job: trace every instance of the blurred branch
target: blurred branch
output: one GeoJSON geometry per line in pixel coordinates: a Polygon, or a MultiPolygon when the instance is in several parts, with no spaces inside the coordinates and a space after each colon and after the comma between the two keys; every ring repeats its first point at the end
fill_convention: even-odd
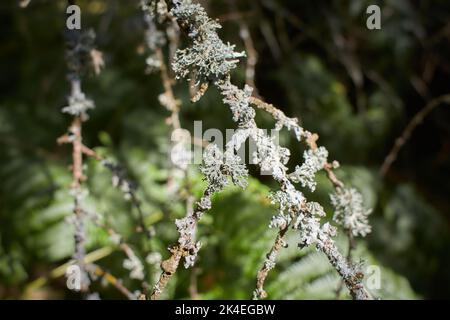
{"type": "Polygon", "coordinates": [[[91,266],[89,267],[93,269],[91,272],[105,280],[114,287],[126,297],[130,300],[135,300],[136,296],[131,292],[123,285],[121,280],[117,278],[97,265],[93,264],[89,265],[91,266]]]}
{"type": "MultiPolygon", "coordinates": [[[[247,23],[242,15],[237,15],[237,21],[240,30],[239,34],[244,43],[245,48],[247,55],[247,60],[245,72],[246,80],[246,84],[247,84],[254,88],[253,94],[258,96],[257,88],[255,82],[255,71],[256,65],[258,61],[258,53],[255,47],[253,39],[249,28],[247,23]]],[[[239,12],[235,0],[229,1],[232,11],[239,12]]]]}
{"type": "Polygon", "coordinates": [[[200,296],[198,292],[198,276],[200,272],[200,269],[196,267],[194,267],[191,272],[190,279],[189,287],[188,288],[189,294],[191,299],[195,300],[199,300],[200,298],[200,296]]]}
{"type": "Polygon", "coordinates": [[[404,145],[410,138],[412,134],[416,127],[422,123],[423,121],[434,109],[442,104],[450,104],[450,94],[446,94],[438,97],[428,102],[426,106],[414,116],[403,131],[401,135],[396,140],[392,148],[386,157],[379,171],[380,175],[384,177],[391,167],[397,158],[399,152],[404,145]]]}
{"type": "MultiPolygon", "coordinates": [[[[73,259],[51,270],[47,276],[40,277],[34,280],[30,283],[25,286],[23,297],[25,299],[30,296],[33,291],[37,290],[46,284],[49,280],[58,278],[64,276],[66,271],[68,267],[76,263],[76,260],[73,259]]],[[[110,255],[114,251],[114,247],[103,247],[85,255],[83,263],[88,264],[92,263],[102,259],[110,255]]]]}

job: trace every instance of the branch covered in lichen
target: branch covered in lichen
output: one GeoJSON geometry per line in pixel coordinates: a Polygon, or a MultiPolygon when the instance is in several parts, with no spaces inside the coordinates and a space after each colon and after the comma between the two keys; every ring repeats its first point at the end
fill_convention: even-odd
{"type": "Polygon", "coordinates": [[[273,245],[268,253],[267,252],[266,259],[262,267],[257,274],[257,278],[256,289],[254,290],[253,297],[254,299],[265,298],[267,297],[267,293],[264,289],[264,284],[267,277],[270,271],[274,268],[276,264],[276,260],[279,252],[282,248],[288,246],[284,239],[289,227],[289,225],[283,219],[283,223],[279,226],[279,230],[273,245]]]}
{"type": "MultiPolygon", "coordinates": [[[[281,190],[276,193],[276,198],[280,205],[280,214],[278,218],[288,221],[294,220],[294,227],[300,233],[300,246],[314,245],[325,254],[343,279],[352,296],[359,299],[366,299],[370,297],[361,284],[360,273],[340,254],[332,238],[335,234],[336,230],[328,223],[321,225],[320,221],[324,214],[322,207],[316,203],[308,202],[301,192],[296,189],[293,184],[298,182],[312,190],[315,188],[314,176],[316,172],[326,167],[328,154],[324,148],[313,148],[304,155],[305,161],[302,165],[297,167],[294,173],[288,174],[286,165],[290,155],[289,150],[276,144],[263,130],[259,129],[255,121],[255,111],[250,105],[252,88],[247,85],[242,90],[230,82],[230,72],[237,64],[236,58],[242,57],[244,53],[236,53],[231,45],[223,43],[215,31],[220,27],[218,23],[210,19],[203,8],[189,0],[172,0],[170,4],[172,14],[193,43],[188,48],[178,51],[173,64],[173,68],[181,79],[193,73],[197,79],[197,84],[206,82],[214,84],[223,96],[223,101],[231,110],[233,118],[242,134],[234,145],[238,147],[248,138],[253,139],[258,149],[253,156],[254,162],[264,171],[270,173],[279,184],[281,190]]],[[[289,122],[268,105],[263,105],[267,111],[272,111],[274,116],[279,122],[278,128],[285,126],[289,129],[294,128],[298,139],[311,140],[314,135],[304,130],[300,130],[296,122],[289,122]]],[[[216,180],[209,181],[220,187],[222,180],[219,174],[216,180]]],[[[239,173],[235,172],[234,180],[239,178],[239,173]]]]}
{"type": "Polygon", "coordinates": [[[169,281],[178,268],[181,260],[184,259],[184,267],[188,268],[193,266],[197,257],[201,244],[196,238],[197,225],[202,216],[211,208],[211,198],[213,194],[220,191],[229,184],[230,179],[234,184],[245,187],[245,181],[243,178],[248,174],[244,165],[240,164],[240,159],[230,151],[223,153],[214,145],[209,145],[205,151],[204,156],[204,162],[201,167],[201,171],[205,174],[205,179],[208,185],[201,198],[196,204],[195,210],[188,210],[185,217],[175,221],[179,237],[176,244],[169,248],[171,256],[160,264],[163,271],[158,281],[155,285],[151,297],[152,300],[158,299],[169,281]]]}
{"type": "Polygon", "coordinates": [[[81,88],[81,77],[89,69],[95,36],[93,31],[82,33],[76,30],[71,32],[66,32],[66,57],[68,69],[68,77],[71,88],[67,106],[63,107],[62,112],[73,116],[72,124],[70,126],[67,133],[58,139],[58,144],[67,143],[72,144],[72,163],[71,167],[72,175],[71,193],[74,198],[74,203],[73,212],[74,216],[72,220],[75,227],[75,233],[74,237],[75,243],[74,257],[81,270],[82,279],[81,288],[83,292],[87,292],[89,285],[89,277],[84,263],[86,234],[85,227],[85,211],[83,207],[83,201],[87,191],[82,189],[82,183],[85,179],[83,172],[83,154],[89,154],[89,149],[83,144],[82,137],[82,123],[88,119],[87,110],[94,108],[94,104],[92,100],[87,99],[81,88]]]}

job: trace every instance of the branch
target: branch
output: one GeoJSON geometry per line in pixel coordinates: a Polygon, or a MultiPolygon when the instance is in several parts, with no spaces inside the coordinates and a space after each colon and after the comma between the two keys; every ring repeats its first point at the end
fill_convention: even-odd
{"type": "Polygon", "coordinates": [[[91,264],[90,266],[89,264],[90,271],[95,275],[100,277],[105,280],[114,287],[126,297],[130,300],[136,300],[136,296],[123,285],[121,280],[117,278],[108,272],[104,270],[99,266],[95,264],[91,264]]]}
{"type": "Polygon", "coordinates": [[[445,94],[447,95],[442,95],[434,99],[427,103],[425,107],[414,116],[408,124],[400,136],[396,140],[392,148],[386,157],[379,171],[381,176],[385,176],[388,171],[397,158],[398,154],[403,146],[410,138],[412,134],[416,127],[422,123],[426,116],[427,116],[437,107],[442,104],[450,104],[450,94],[445,94]]]}
{"type": "MultiPolygon", "coordinates": [[[[346,234],[348,242],[347,257],[347,261],[351,261],[352,259],[352,253],[356,246],[352,232],[348,230],[345,231],[347,231],[346,234]]],[[[338,286],[336,290],[336,299],[339,299],[340,295],[341,292],[344,286],[344,281],[342,280],[338,286]]]]}
{"type": "MultiPolygon", "coordinates": [[[[68,72],[68,77],[71,89],[68,99],[68,105],[62,108],[62,112],[71,115],[73,118],[71,125],[68,129],[68,133],[57,139],[58,144],[67,143],[72,144],[72,163],[71,168],[72,174],[71,193],[74,197],[73,218],[75,229],[74,239],[75,243],[74,257],[82,272],[82,291],[85,292],[89,289],[89,277],[84,263],[86,234],[84,223],[84,213],[83,204],[84,193],[81,187],[85,177],[83,174],[83,154],[96,155],[93,151],[83,145],[82,138],[82,123],[88,119],[87,110],[94,108],[94,104],[92,100],[87,99],[81,88],[81,77],[89,69],[95,39],[95,35],[92,30],[82,34],[79,30],[66,31],[66,57],[68,72]]],[[[73,5],[73,0],[68,2],[73,5]]]]}
{"type": "MultiPolygon", "coordinates": [[[[27,298],[33,291],[38,289],[45,285],[50,279],[55,279],[65,275],[67,268],[77,262],[76,260],[72,260],[51,270],[47,276],[42,276],[34,280],[30,283],[25,286],[23,298],[27,298]]],[[[110,255],[115,250],[111,247],[104,247],[99,249],[98,249],[89,253],[85,255],[84,264],[90,264],[110,255]]]]}
{"type": "MultiPolygon", "coordinates": [[[[86,237],[84,225],[84,211],[82,207],[82,196],[81,184],[85,179],[83,174],[82,141],[82,126],[81,117],[75,117],[69,129],[71,137],[73,149],[72,150],[72,182],[71,187],[74,198],[74,205],[73,212],[75,216],[74,222],[75,226],[75,251],[74,256],[80,269],[81,269],[84,280],[82,283],[82,291],[86,291],[89,285],[89,281],[87,277],[86,268],[84,264],[85,248],[85,243],[86,237]]],[[[72,82],[72,88],[78,85],[72,82]]]]}
{"type": "MultiPolygon", "coordinates": [[[[218,88],[223,97],[223,102],[229,106],[241,133],[238,139],[231,142],[233,149],[228,144],[226,149],[238,150],[241,144],[250,137],[254,140],[258,148],[257,163],[261,170],[271,172],[272,176],[280,185],[281,191],[276,194],[282,210],[287,209],[291,217],[285,216],[282,211],[278,220],[285,219],[287,224],[289,219],[295,218],[295,228],[299,229],[301,234],[301,245],[315,244],[317,248],[325,253],[331,263],[342,277],[347,287],[354,298],[370,298],[368,294],[360,283],[359,273],[340,255],[331,237],[335,233],[333,228],[327,223],[321,227],[319,217],[325,215],[320,205],[307,202],[302,193],[295,189],[290,180],[298,180],[314,189],[315,183],[310,181],[315,172],[323,168],[323,158],[318,158],[320,154],[328,154],[325,149],[317,149],[305,155],[311,158],[307,164],[306,181],[302,180],[302,176],[293,177],[287,175],[285,164],[288,160],[288,150],[277,145],[254,123],[255,112],[249,105],[252,100],[251,96],[252,88],[247,86],[242,90],[232,84],[230,80],[230,71],[236,67],[237,59],[244,54],[234,52],[234,47],[221,41],[215,30],[220,26],[209,18],[204,9],[200,5],[194,4],[189,0],[171,0],[171,12],[176,19],[181,29],[184,29],[193,42],[193,46],[179,51],[174,64],[174,69],[179,77],[185,77],[195,69],[198,83],[211,82],[218,88]]],[[[310,145],[315,146],[316,136],[298,127],[298,121],[283,117],[283,113],[277,112],[267,104],[259,104],[265,109],[273,112],[274,117],[278,117],[278,127],[284,126],[295,131],[298,140],[303,137],[308,141],[310,145]]]]}
{"type": "Polygon", "coordinates": [[[211,198],[213,191],[209,188],[207,188],[199,202],[197,202],[195,210],[188,210],[185,218],[176,221],[177,229],[180,235],[176,245],[169,248],[171,256],[160,264],[163,271],[158,281],[155,285],[150,298],[154,300],[158,299],[164,290],[173,275],[177,270],[180,262],[183,257],[185,260],[185,268],[192,266],[195,259],[200,248],[200,244],[194,241],[198,222],[204,213],[211,208],[211,198]]]}
{"type": "Polygon", "coordinates": [[[328,258],[330,262],[337,271],[343,280],[351,295],[353,299],[358,300],[368,300],[373,299],[371,295],[366,291],[362,283],[364,275],[361,271],[354,269],[342,255],[339,251],[335,243],[331,239],[327,239],[324,243],[318,246],[318,250],[319,248],[328,258]]]}
{"type": "MultiPolygon", "coordinates": [[[[236,14],[237,18],[237,22],[239,26],[239,34],[244,44],[248,57],[246,66],[245,70],[245,74],[246,84],[254,88],[254,95],[258,95],[255,82],[255,73],[256,65],[258,61],[258,53],[255,47],[249,28],[242,14],[236,14]]],[[[230,1],[230,6],[233,11],[238,11],[237,9],[236,0],[230,1]]]]}
{"type": "MultiPolygon", "coordinates": [[[[187,140],[182,130],[179,118],[179,113],[181,101],[175,98],[173,86],[176,80],[172,78],[166,65],[162,49],[162,41],[159,41],[157,35],[161,33],[157,28],[155,22],[155,12],[157,8],[147,5],[145,1],[141,1],[141,6],[146,24],[147,47],[154,56],[149,56],[148,60],[157,59],[155,64],[159,69],[164,91],[159,97],[160,104],[168,110],[171,114],[167,122],[171,126],[172,132],[171,156],[175,153],[184,158],[188,151],[184,149],[184,143],[191,143],[191,141],[187,140]]],[[[198,209],[196,213],[193,207],[194,198],[188,194],[186,204],[186,218],[176,221],[177,228],[180,234],[177,244],[169,249],[171,256],[160,265],[163,271],[150,296],[152,300],[158,299],[173,275],[177,270],[181,259],[184,258],[186,268],[193,265],[195,260],[196,254],[200,247],[200,243],[196,242],[195,236],[197,227],[197,223],[204,211],[208,210],[210,206],[210,196],[208,188],[203,197],[197,205],[198,209]]],[[[172,158],[172,166],[167,183],[169,192],[175,193],[180,187],[175,183],[176,172],[181,172],[183,177],[187,180],[187,164],[175,162],[172,158]]],[[[169,41],[169,49],[174,55],[178,45],[177,24],[169,18],[170,23],[166,30],[166,34],[169,41]]],[[[170,15],[161,8],[159,14],[166,18],[170,15]]],[[[202,95],[201,89],[198,94],[191,99],[195,100],[202,95]]],[[[199,142],[203,145],[203,141],[199,142]]]]}
{"type": "Polygon", "coordinates": [[[264,284],[267,277],[270,271],[275,267],[276,263],[276,259],[280,250],[287,245],[284,240],[286,232],[288,231],[289,225],[286,225],[279,230],[274,243],[268,254],[266,255],[266,259],[264,263],[262,268],[258,271],[256,288],[253,294],[253,299],[263,299],[267,297],[267,293],[264,289],[264,284]]]}

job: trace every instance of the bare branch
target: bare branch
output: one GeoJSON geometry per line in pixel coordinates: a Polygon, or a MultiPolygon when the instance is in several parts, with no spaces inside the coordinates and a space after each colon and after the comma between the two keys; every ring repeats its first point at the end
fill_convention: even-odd
{"type": "Polygon", "coordinates": [[[414,116],[403,131],[401,135],[396,140],[392,148],[386,157],[379,171],[381,176],[385,176],[388,171],[397,158],[399,152],[404,145],[410,138],[412,134],[416,127],[420,125],[423,121],[434,109],[442,104],[450,104],[450,94],[446,94],[438,97],[434,99],[427,103],[425,107],[414,116]]]}

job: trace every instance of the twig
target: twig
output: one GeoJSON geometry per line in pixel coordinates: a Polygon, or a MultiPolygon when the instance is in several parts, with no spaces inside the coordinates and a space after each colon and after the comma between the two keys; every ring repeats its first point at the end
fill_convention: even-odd
{"type": "Polygon", "coordinates": [[[284,239],[289,227],[289,224],[287,224],[279,230],[274,243],[268,254],[266,255],[266,259],[264,263],[262,268],[258,271],[257,278],[256,290],[254,292],[254,299],[263,299],[267,297],[267,293],[264,289],[264,284],[267,277],[269,273],[275,266],[277,257],[279,252],[286,244],[284,239]]]}
{"type": "Polygon", "coordinates": [[[129,259],[133,259],[137,256],[133,249],[131,247],[115,229],[103,223],[102,223],[96,219],[93,219],[94,223],[100,228],[104,229],[118,246],[125,254],[129,259]]]}
{"type": "Polygon", "coordinates": [[[120,280],[108,272],[104,270],[99,266],[95,264],[90,264],[89,267],[90,271],[95,275],[101,277],[101,278],[106,280],[107,282],[113,286],[126,297],[130,300],[136,300],[136,296],[123,285],[121,280],[120,280]]]}
{"type": "MultiPolygon", "coordinates": [[[[46,284],[48,280],[58,278],[65,275],[67,268],[71,265],[75,264],[77,260],[72,260],[51,270],[47,276],[43,276],[36,279],[31,282],[32,283],[27,284],[24,290],[24,299],[31,294],[31,292],[40,288],[46,284]]],[[[115,250],[111,247],[104,247],[99,249],[98,249],[89,253],[85,255],[84,264],[89,264],[95,262],[104,258],[110,255],[115,250]]]]}
{"type": "MultiPolygon", "coordinates": [[[[199,244],[195,242],[195,235],[198,221],[199,221],[203,214],[211,208],[211,198],[213,191],[209,188],[207,188],[199,202],[197,202],[195,210],[187,210],[186,217],[180,220],[177,220],[177,228],[180,235],[176,245],[169,248],[171,256],[160,264],[163,271],[158,281],[155,285],[151,296],[151,300],[155,300],[159,298],[171,278],[176,271],[182,258],[189,258],[194,259],[196,256],[199,248],[199,244]]],[[[185,267],[190,266],[190,262],[186,260],[185,267]]]]}
{"type": "MultiPolygon", "coordinates": [[[[239,34],[244,43],[245,48],[247,55],[247,60],[245,72],[246,80],[246,84],[254,88],[253,95],[258,96],[257,88],[255,82],[255,71],[256,65],[258,61],[258,53],[255,47],[248,24],[245,21],[244,17],[241,15],[237,15],[237,21],[240,30],[239,34]]],[[[230,2],[230,6],[234,11],[238,11],[237,10],[236,0],[232,0],[230,2]]]]}
{"type": "Polygon", "coordinates": [[[349,262],[340,254],[335,243],[331,239],[327,239],[319,248],[326,255],[330,262],[335,268],[339,274],[349,291],[353,299],[358,300],[368,300],[373,298],[365,289],[361,281],[365,275],[359,271],[355,271],[349,266],[349,262]]]}
{"type": "Polygon", "coordinates": [[[198,292],[198,275],[200,271],[197,267],[194,267],[192,271],[191,272],[190,279],[190,283],[188,288],[189,294],[191,299],[196,300],[200,299],[200,296],[198,292]]]}
{"type": "MultiPolygon", "coordinates": [[[[87,276],[86,269],[84,264],[85,248],[84,248],[86,236],[84,226],[84,211],[82,207],[82,197],[81,182],[86,179],[83,174],[83,163],[82,124],[82,118],[76,115],[69,129],[70,140],[66,135],[58,139],[58,143],[71,143],[73,147],[72,150],[72,182],[71,187],[74,197],[74,205],[73,212],[75,217],[74,221],[75,225],[75,251],[74,255],[78,265],[82,271],[83,278],[87,276]]],[[[70,96],[75,96],[79,95],[81,91],[80,87],[80,83],[78,79],[73,79],[71,82],[72,91],[70,96]]],[[[82,289],[82,291],[86,291],[88,287],[88,279],[84,278],[82,289]]]]}
{"type": "MultiPolygon", "coordinates": [[[[94,50],[93,45],[95,38],[95,34],[91,32],[83,34],[78,29],[66,32],[67,40],[66,58],[67,62],[68,74],[71,90],[68,99],[68,105],[62,109],[62,112],[72,115],[73,119],[68,131],[68,133],[57,139],[58,144],[67,143],[72,144],[72,163],[71,167],[72,175],[71,192],[74,198],[74,208],[73,208],[75,232],[74,236],[75,244],[74,256],[77,263],[81,270],[82,279],[81,286],[81,292],[87,292],[89,285],[89,279],[85,264],[84,265],[86,233],[84,225],[84,218],[85,214],[82,203],[84,195],[81,186],[85,178],[83,174],[83,154],[95,157],[95,153],[90,149],[83,145],[82,136],[82,122],[88,119],[87,111],[95,106],[93,102],[86,98],[81,88],[81,77],[89,67],[94,67],[95,71],[99,71],[103,62],[100,52],[94,50]]],[[[75,0],[69,0],[67,4],[71,5],[75,4],[75,0]]]]}
{"type": "MultiPolygon", "coordinates": [[[[195,241],[196,225],[202,214],[202,210],[207,210],[210,206],[204,204],[210,202],[209,195],[206,191],[205,196],[197,206],[200,210],[195,212],[192,205],[193,197],[187,197],[187,212],[185,218],[177,222],[177,228],[180,234],[178,244],[169,249],[171,253],[171,257],[160,264],[163,271],[151,294],[150,299],[154,300],[158,298],[177,269],[181,259],[184,257],[186,261],[185,265],[189,264],[188,262],[189,256],[195,255],[199,245],[195,241]]],[[[147,45],[149,50],[153,51],[157,60],[164,89],[164,93],[160,95],[159,101],[171,114],[167,122],[172,127],[172,134],[181,130],[181,126],[179,118],[179,110],[181,105],[181,101],[175,98],[173,87],[175,81],[170,75],[164,59],[161,44],[155,41],[155,37],[150,37],[158,32],[155,22],[155,17],[151,7],[150,7],[142,0],[141,5],[146,23],[147,45]]],[[[171,60],[178,45],[178,37],[176,28],[177,24],[172,22],[166,30],[166,34],[170,42],[169,47],[171,54],[171,60]]],[[[175,164],[172,169],[168,181],[168,190],[174,191],[173,170],[180,170],[186,178],[186,168],[181,165],[175,164]]]]}
{"type": "Polygon", "coordinates": [[[450,104],[450,94],[446,94],[438,97],[434,99],[427,103],[425,107],[416,114],[411,120],[403,131],[401,135],[396,140],[392,148],[386,157],[379,171],[380,175],[385,176],[394,162],[397,158],[398,154],[403,146],[410,138],[412,134],[416,127],[422,123],[426,116],[427,116],[437,107],[442,104],[450,104]]]}
{"type": "Polygon", "coordinates": [[[100,157],[99,159],[102,160],[102,165],[110,171],[113,177],[113,186],[121,190],[124,194],[125,198],[131,202],[132,207],[134,207],[138,213],[137,222],[138,226],[136,230],[138,232],[144,232],[147,238],[150,239],[152,238],[154,232],[152,228],[147,228],[145,223],[144,214],[141,207],[141,203],[136,194],[136,184],[128,179],[126,171],[122,166],[100,157]]]}
{"type": "MultiPolygon", "coordinates": [[[[352,253],[356,246],[353,235],[348,229],[346,233],[346,234],[348,241],[347,261],[349,261],[350,262],[352,258],[352,253]]],[[[337,290],[336,288],[336,299],[339,299],[340,294],[344,286],[344,281],[340,281],[340,285],[339,283],[337,290]]]]}
{"type": "Polygon", "coordinates": [[[171,111],[170,124],[174,130],[181,128],[179,117],[179,110],[181,103],[181,101],[175,98],[172,85],[174,81],[170,76],[166,65],[164,61],[164,58],[161,47],[156,49],[156,54],[160,63],[160,72],[163,85],[164,89],[165,90],[163,94],[165,98],[163,101],[162,105],[168,109],[166,110],[171,111]]]}

